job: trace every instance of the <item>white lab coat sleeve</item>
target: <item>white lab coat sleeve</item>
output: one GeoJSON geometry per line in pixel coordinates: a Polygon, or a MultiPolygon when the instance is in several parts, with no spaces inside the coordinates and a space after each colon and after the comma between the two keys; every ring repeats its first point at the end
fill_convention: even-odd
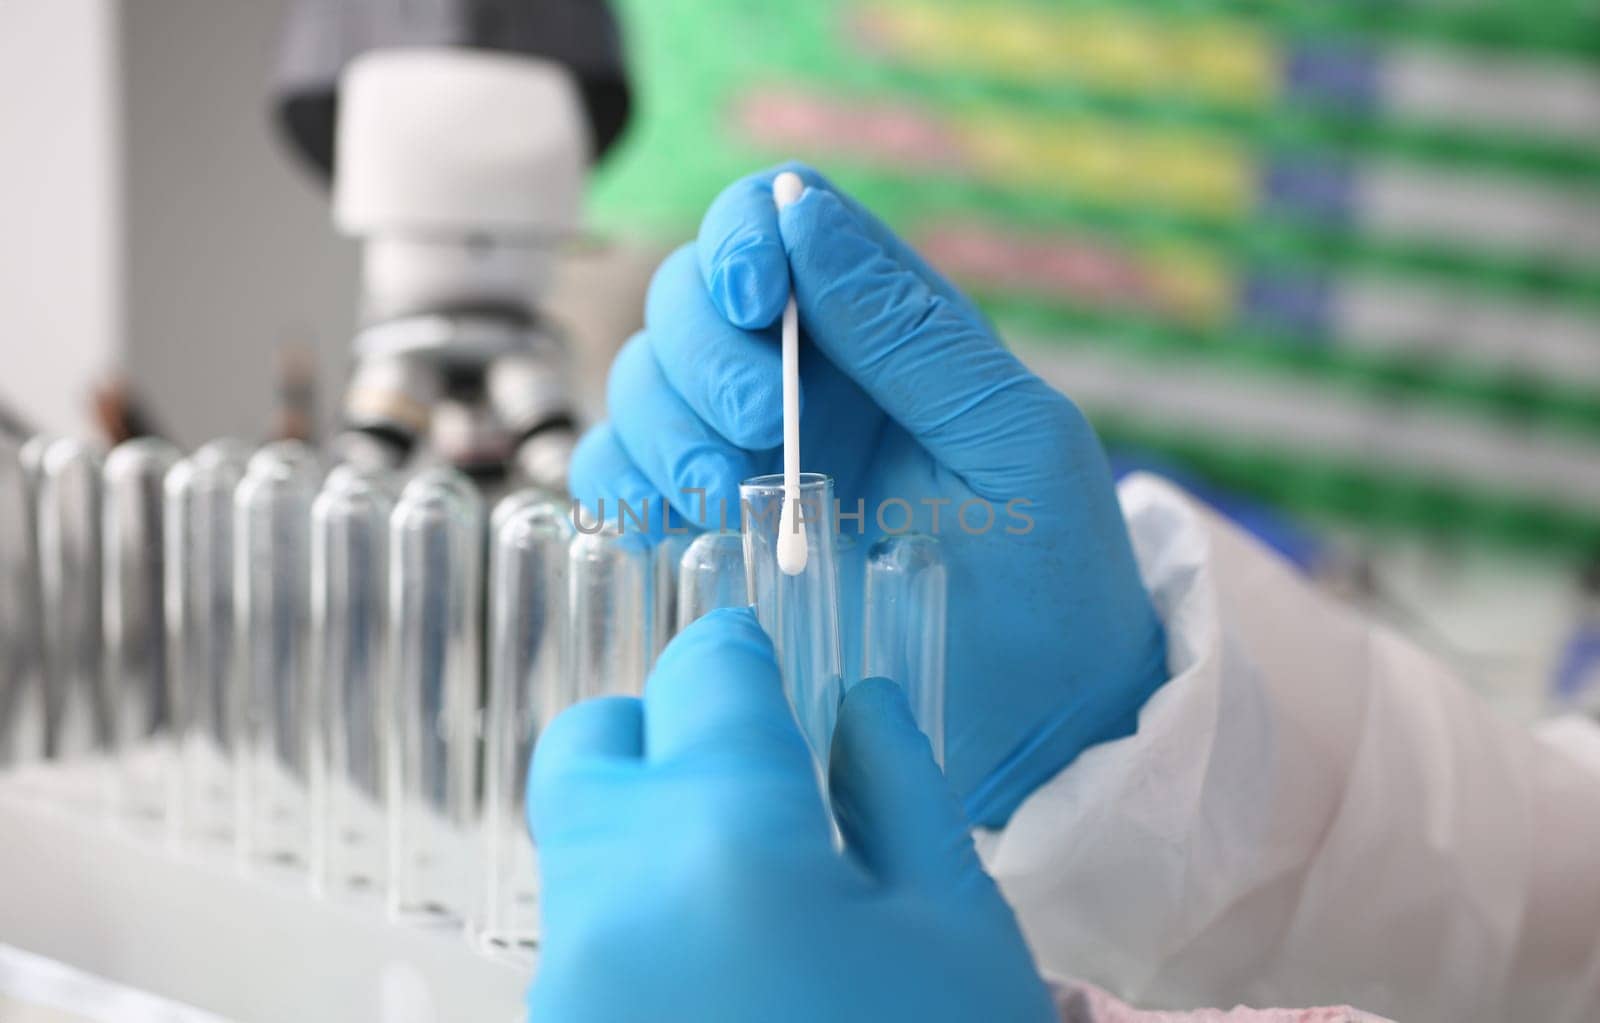
{"type": "Polygon", "coordinates": [[[1120,494],[1143,576],[1168,633],[1170,679],[1144,706],[1134,735],[1090,749],[1026,800],[1003,830],[978,833],[980,852],[1012,904],[1046,976],[1082,978],[1143,1006],[1350,1004],[1401,1020],[1600,1020],[1600,769],[1600,729],[1574,722],[1539,734],[1500,721],[1430,655],[1306,585],[1290,567],[1168,484],[1148,476],[1126,480],[1120,494]]]}

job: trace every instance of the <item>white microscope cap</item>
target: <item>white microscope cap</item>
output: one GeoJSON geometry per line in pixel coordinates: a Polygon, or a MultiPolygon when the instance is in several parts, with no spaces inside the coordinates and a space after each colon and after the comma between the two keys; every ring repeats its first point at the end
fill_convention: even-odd
{"type": "Polygon", "coordinates": [[[340,84],[334,199],[335,222],[342,231],[351,235],[488,233],[500,236],[547,238],[571,233],[577,226],[591,143],[578,88],[565,68],[544,60],[461,48],[410,48],[372,51],[350,63],[340,84]]]}

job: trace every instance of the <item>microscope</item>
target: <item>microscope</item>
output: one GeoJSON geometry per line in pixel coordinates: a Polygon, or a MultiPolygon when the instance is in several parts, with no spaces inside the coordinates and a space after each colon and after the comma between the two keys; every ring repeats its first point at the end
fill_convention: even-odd
{"type": "Polygon", "coordinates": [[[576,234],[588,170],[614,143],[627,119],[629,96],[614,19],[601,0],[300,0],[285,34],[277,111],[280,125],[302,155],[331,181],[334,224],[362,244],[360,324],[352,343],[353,365],[342,403],[342,422],[332,445],[334,458],[366,468],[391,469],[432,461],[453,465],[492,491],[513,484],[564,492],[568,464],[578,433],[564,340],[540,314],[562,247],[576,234]]]}

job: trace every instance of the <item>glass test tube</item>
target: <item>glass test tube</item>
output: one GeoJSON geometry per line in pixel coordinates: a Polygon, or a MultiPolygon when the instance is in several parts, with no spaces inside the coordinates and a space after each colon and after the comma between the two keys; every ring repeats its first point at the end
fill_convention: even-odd
{"type": "Polygon", "coordinates": [[[165,476],[180,458],[177,448],[157,438],[136,438],[117,446],[106,459],[103,472],[102,538],[104,565],[102,612],[105,642],[105,676],[112,695],[121,810],[146,820],[163,820],[169,801],[169,784],[175,777],[168,685],[168,663],[164,608],[165,568],[164,564],[163,487],[165,476]]]}
{"type": "Polygon", "coordinates": [[[311,664],[314,716],[310,751],[311,837],[311,883],[315,892],[326,894],[355,890],[380,891],[386,866],[383,783],[381,695],[386,685],[388,530],[394,503],[385,477],[345,465],[331,472],[311,510],[311,664]]]}
{"type": "Polygon", "coordinates": [[[43,654],[39,639],[37,554],[34,509],[36,485],[29,463],[34,448],[0,437],[0,765],[11,765],[37,760],[44,750],[44,703],[43,654]]]}
{"type": "Polygon", "coordinates": [[[695,538],[683,553],[680,562],[676,608],[676,631],[681,631],[696,619],[717,608],[748,606],[748,587],[745,570],[743,537],[738,533],[723,531],[705,533],[695,538]]]}
{"type": "Polygon", "coordinates": [[[609,521],[588,532],[585,524],[569,546],[569,610],[573,643],[571,667],[574,691],[580,700],[603,695],[641,695],[649,666],[652,637],[649,626],[652,555],[646,536],[609,521]]]}
{"type": "Polygon", "coordinates": [[[782,475],[755,477],[741,484],[741,511],[749,600],[755,605],[759,621],[772,638],[787,694],[801,728],[824,774],[827,767],[833,729],[841,696],[841,655],[833,482],[829,476],[802,472],[795,522],[804,526],[808,555],[804,571],[792,576],[781,571],[777,563],[777,540],[784,495],[782,475]]]}
{"type": "Polygon", "coordinates": [[[651,568],[652,578],[648,612],[651,636],[648,661],[652,665],[676,633],[678,626],[677,607],[681,561],[694,538],[687,531],[683,533],[670,533],[657,538],[651,552],[651,568]]]}
{"type": "Polygon", "coordinates": [[[520,952],[533,946],[538,934],[536,856],[524,816],[525,781],[533,747],[543,726],[575,699],[566,662],[568,549],[574,530],[564,505],[524,492],[508,497],[497,506],[491,556],[489,693],[485,792],[486,888],[478,934],[490,949],[520,952]]]}
{"type": "Polygon", "coordinates": [[[314,454],[299,442],[283,441],[264,447],[251,458],[235,497],[235,610],[242,678],[241,730],[235,753],[237,806],[236,842],[244,864],[305,865],[310,831],[308,800],[308,656],[310,585],[310,511],[321,473],[314,454]]]}
{"type": "Polygon", "coordinates": [[[391,518],[389,556],[390,662],[394,684],[386,787],[389,855],[388,902],[392,916],[452,923],[463,920],[469,903],[470,831],[476,817],[481,572],[483,519],[481,501],[466,479],[452,470],[435,469],[422,472],[406,486],[391,518]]]}
{"type": "Polygon", "coordinates": [[[863,677],[860,673],[863,655],[865,568],[866,544],[858,534],[841,530],[836,537],[836,555],[839,582],[838,587],[842,681],[842,690],[846,691],[863,677]]]}
{"type": "MultiPolygon", "coordinates": [[[[101,467],[99,456],[89,447],[73,439],[55,439],[43,450],[39,471],[37,514],[41,603],[47,684],[46,750],[51,759],[66,760],[107,755],[113,746],[113,707],[104,683],[102,656],[100,495],[101,467]]],[[[98,801],[107,796],[109,777],[94,769],[84,778],[86,796],[98,801]]]]}
{"type": "Polygon", "coordinates": [[[224,439],[210,442],[172,468],[164,481],[167,579],[165,594],[171,698],[179,749],[178,790],[173,805],[173,833],[182,844],[231,843],[234,834],[235,790],[231,761],[243,711],[237,664],[233,582],[234,554],[234,498],[249,457],[249,448],[240,441],[224,439]]]}
{"type": "Polygon", "coordinates": [[[882,538],[871,545],[866,568],[862,677],[887,677],[903,687],[917,724],[929,739],[936,762],[944,766],[944,721],[947,594],[947,573],[938,540],[928,535],[910,533],[882,538]]]}

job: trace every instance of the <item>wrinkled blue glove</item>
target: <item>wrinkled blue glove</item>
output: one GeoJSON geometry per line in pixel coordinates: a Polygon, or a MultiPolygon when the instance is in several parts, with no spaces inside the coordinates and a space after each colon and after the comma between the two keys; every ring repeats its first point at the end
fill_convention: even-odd
{"type": "Polygon", "coordinates": [[[945,783],[898,687],[878,678],[854,686],[841,707],[830,764],[831,797],[847,851],[836,851],[812,758],[786,703],[770,641],[747,609],[723,609],[698,620],[666,648],[642,698],[605,698],[576,705],[555,719],[537,744],[529,789],[529,814],[540,852],[543,928],[539,967],[529,997],[530,1018],[541,1023],[653,1020],[701,1023],[761,1021],[1003,1020],[1013,1023],[1055,1020],[1052,1004],[1009,908],[979,862],[960,806],[945,783]]]}
{"type": "Polygon", "coordinates": [[[945,768],[973,823],[998,827],[1025,797],[1092,744],[1132,733],[1139,708],[1166,677],[1164,633],[1139,577],[1104,454],[1092,429],[1074,405],[1031,373],[1001,345],[976,309],[884,226],[808,168],[794,166],[809,188],[780,215],[770,185],[779,168],[743,179],[724,191],[708,210],[697,241],[678,250],[659,268],[649,292],[645,327],[619,353],[609,380],[610,418],[581,443],[571,474],[575,498],[667,499],[688,520],[716,523],[721,500],[737,524],[739,480],[781,465],[781,360],[777,326],[793,280],[802,331],[802,468],[831,473],[843,512],[865,500],[867,532],[902,527],[897,497],[917,511],[916,528],[939,535],[950,572],[945,768]],[[995,519],[985,532],[982,505],[967,509],[968,533],[955,516],[974,497],[988,501],[995,519]]]}

